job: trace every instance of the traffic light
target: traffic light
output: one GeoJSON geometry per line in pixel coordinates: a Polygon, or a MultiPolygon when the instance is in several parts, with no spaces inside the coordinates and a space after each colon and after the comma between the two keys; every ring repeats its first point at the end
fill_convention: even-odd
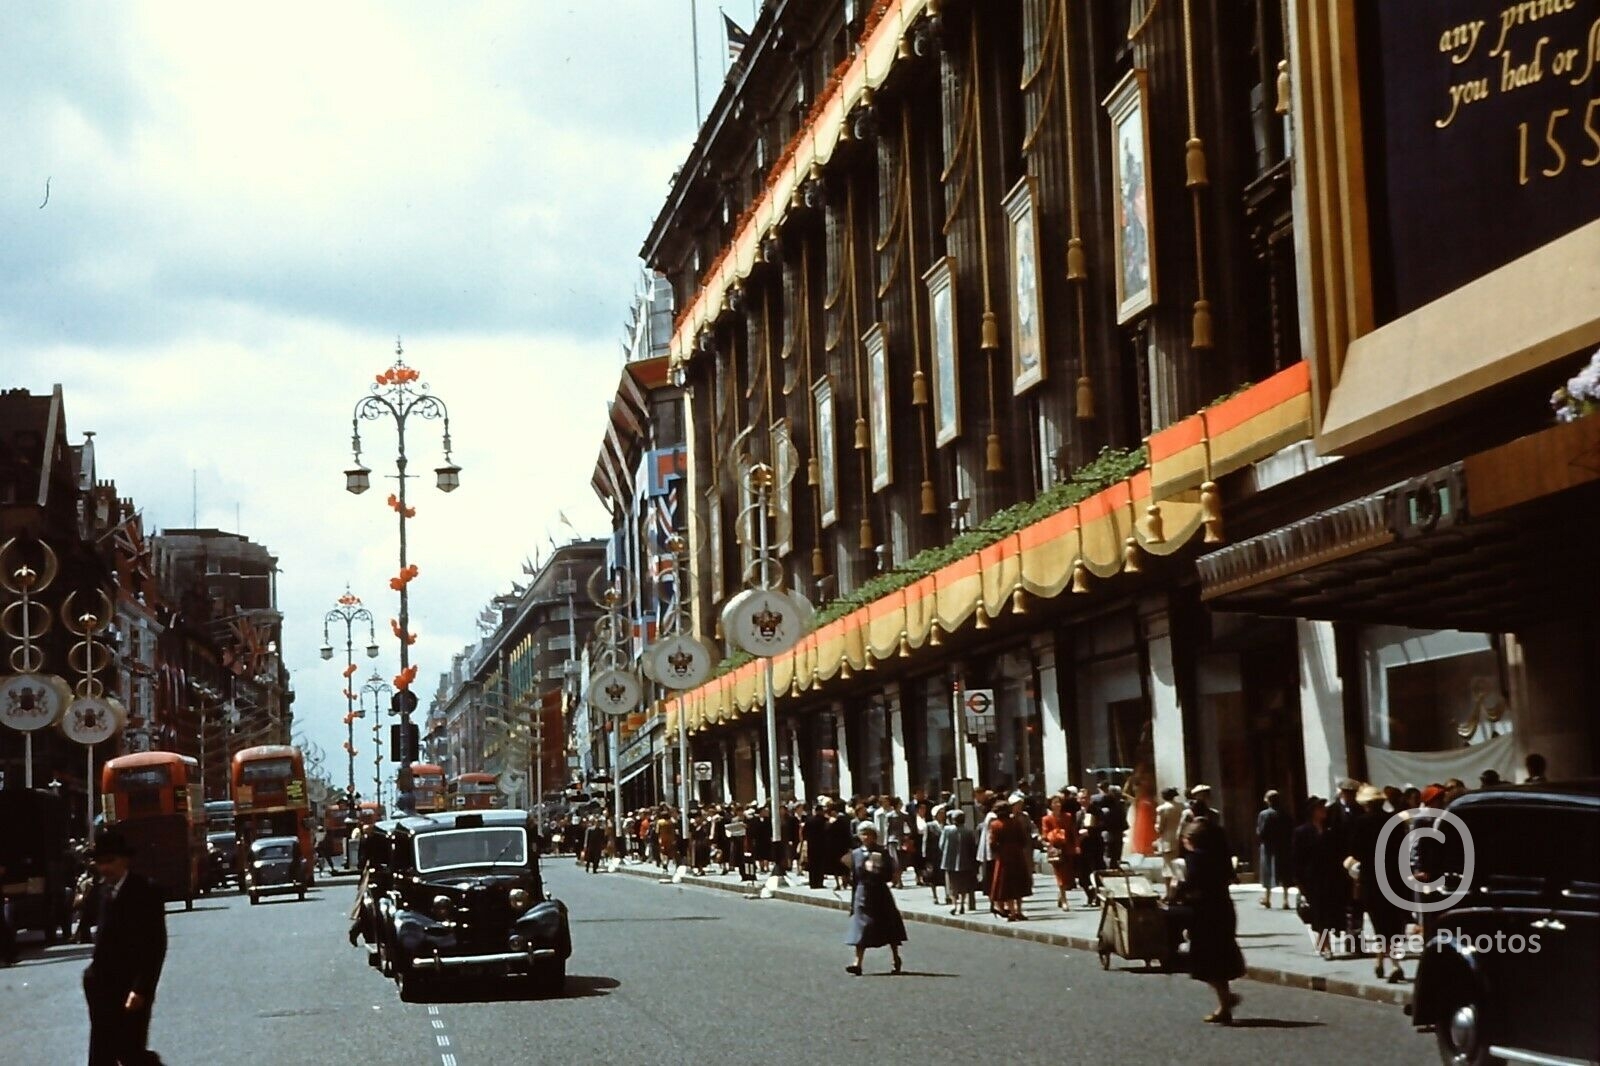
{"type": "Polygon", "coordinates": [[[405,765],[418,761],[420,748],[420,732],[417,724],[396,724],[391,726],[390,747],[393,762],[405,765]]]}

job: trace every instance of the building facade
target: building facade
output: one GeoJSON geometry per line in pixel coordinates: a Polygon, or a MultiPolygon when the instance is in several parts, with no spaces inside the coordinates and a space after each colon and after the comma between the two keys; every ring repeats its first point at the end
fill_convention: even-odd
{"type": "MultiPolygon", "coordinates": [[[[1493,222],[1500,258],[1474,258],[1480,277],[1427,243],[1449,229],[1437,203],[1432,230],[1405,230],[1404,221],[1435,179],[1401,99],[1451,100],[1449,85],[1368,91],[1364,102],[1330,87],[1406,78],[1406,48],[1438,47],[1439,29],[1347,4],[767,3],[643,248],[648,265],[670,280],[677,309],[667,376],[684,382],[692,602],[698,628],[714,632],[719,609],[745,583],[754,549],[743,476],[758,462],[775,470],[774,523],[785,582],[821,605],[818,625],[775,664],[782,751],[797,794],[943,792],[957,780],[1041,792],[1106,776],[1126,783],[1137,797],[1136,845],[1161,787],[1210,783],[1227,820],[1247,825],[1266,788],[1324,795],[1346,773],[1383,784],[1508,774],[1534,749],[1570,762],[1563,775],[1593,771],[1594,725],[1575,709],[1597,645],[1581,594],[1554,604],[1551,585],[1590,581],[1593,561],[1552,550],[1578,542],[1574,522],[1594,512],[1593,419],[1553,428],[1546,399],[1596,345],[1594,178],[1574,142],[1503,199],[1468,205],[1493,222]]],[[[753,799],[765,794],[760,665],[729,665],[687,701],[695,758],[717,768],[700,797],[753,799]]],[[[1462,155],[1451,196],[1467,196],[1476,175],[1506,184],[1453,139],[1516,136],[1522,112],[1442,135],[1462,155]]],[[[1582,54],[1584,25],[1575,13],[1558,27],[1582,54]]],[[[1538,101],[1564,116],[1586,113],[1562,95],[1538,101]]]]}

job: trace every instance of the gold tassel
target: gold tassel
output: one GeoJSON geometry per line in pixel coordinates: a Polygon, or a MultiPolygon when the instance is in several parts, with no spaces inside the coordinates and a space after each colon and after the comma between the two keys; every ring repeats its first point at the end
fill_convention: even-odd
{"type": "Polygon", "coordinates": [[[799,696],[801,693],[798,677],[798,672],[791,674],[791,681],[789,691],[789,696],[799,696]]]}
{"type": "Polygon", "coordinates": [[[942,627],[939,622],[935,619],[930,626],[928,641],[929,646],[934,647],[938,647],[942,645],[942,627]]]}
{"type": "Polygon", "coordinates": [[[1137,573],[1141,572],[1140,556],[1141,552],[1137,539],[1133,536],[1129,536],[1124,542],[1123,563],[1123,569],[1125,573],[1137,573]]]}
{"type": "Polygon", "coordinates": [[[1086,258],[1082,239],[1078,237],[1069,238],[1067,249],[1067,277],[1069,281],[1083,281],[1087,279],[1086,258]]]}
{"type": "Polygon", "coordinates": [[[859,528],[859,548],[863,551],[871,551],[876,544],[870,517],[862,517],[859,528]]]}
{"type": "Polygon", "coordinates": [[[808,458],[807,467],[807,481],[808,487],[814,487],[819,486],[821,482],[820,473],[820,464],[819,459],[815,456],[808,458]]]}
{"type": "Polygon", "coordinates": [[[1197,137],[1190,137],[1186,143],[1186,188],[1204,187],[1208,185],[1206,156],[1202,140],[1197,137]]]}
{"type": "Polygon", "coordinates": [[[1024,615],[1028,613],[1026,593],[1020,584],[1013,589],[1012,596],[1012,609],[1014,614],[1019,615],[1024,615]]]}
{"type": "Polygon", "coordinates": [[[811,562],[813,577],[819,578],[825,576],[827,572],[823,551],[819,545],[813,547],[811,562]]]}
{"type": "Polygon", "coordinates": [[[1277,79],[1276,83],[1277,97],[1275,108],[1275,113],[1279,115],[1287,115],[1290,110],[1290,90],[1289,64],[1287,59],[1282,59],[1277,65],[1277,79]]]}
{"type": "Polygon", "coordinates": [[[1223,543],[1221,502],[1218,486],[1214,481],[1208,480],[1201,485],[1201,510],[1205,531],[1203,539],[1205,543],[1223,543]]]}
{"type": "Polygon", "coordinates": [[[1150,543],[1160,544],[1165,542],[1163,517],[1158,504],[1151,504],[1147,509],[1147,533],[1146,540],[1150,543]]]}
{"type": "Polygon", "coordinates": [[[1087,582],[1088,570],[1081,558],[1074,562],[1071,587],[1072,593],[1087,593],[1089,590],[1087,582]]]}
{"type": "Polygon", "coordinates": [[[921,516],[934,516],[938,514],[937,502],[933,482],[929,480],[924,480],[921,487],[921,516]]]}
{"type": "Polygon", "coordinates": [[[1004,468],[1000,438],[998,434],[991,432],[987,438],[986,461],[986,470],[991,473],[1002,472],[1004,468]]]}
{"type": "Polygon", "coordinates": [[[983,313],[981,335],[981,348],[986,351],[996,351],[1000,348],[998,321],[995,313],[991,310],[987,310],[983,313]]]}
{"type": "Polygon", "coordinates": [[[790,210],[799,210],[804,208],[804,198],[801,185],[797,184],[790,197],[789,206],[790,210]]]}
{"type": "Polygon", "coordinates": [[[719,616],[714,627],[714,639],[721,643],[725,638],[722,623],[719,616]]]}
{"type": "Polygon", "coordinates": [[[870,439],[867,422],[864,417],[858,417],[855,424],[854,448],[859,451],[863,451],[870,447],[870,439]]]}
{"type": "Polygon", "coordinates": [[[1213,348],[1212,319],[1209,300],[1201,299],[1195,302],[1194,307],[1192,327],[1193,333],[1191,347],[1198,350],[1209,349],[1213,348]]]}
{"type": "Polygon", "coordinates": [[[1088,420],[1095,418],[1094,397],[1092,382],[1088,374],[1083,374],[1077,379],[1076,398],[1076,417],[1081,420],[1088,420]]]}
{"type": "Polygon", "coordinates": [[[975,627],[980,630],[988,629],[990,626],[990,618],[985,605],[981,601],[977,604],[975,616],[976,620],[975,627]]]}
{"type": "Polygon", "coordinates": [[[927,406],[930,401],[929,391],[926,376],[920,368],[914,372],[912,380],[912,404],[918,407],[927,406]]]}
{"type": "Polygon", "coordinates": [[[848,658],[842,658],[837,676],[843,680],[848,680],[853,677],[853,668],[848,658]]]}
{"type": "Polygon", "coordinates": [[[902,630],[899,636],[897,656],[902,659],[911,658],[911,648],[909,642],[909,637],[907,631],[902,630]]]}
{"type": "Polygon", "coordinates": [[[898,41],[897,50],[897,59],[902,61],[913,58],[914,52],[909,37],[903,34],[898,41]]]}
{"type": "Polygon", "coordinates": [[[864,649],[864,664],[863,669],[867,672],[873,672],[876,670],[874,654],[870,648],[864,649]]]}

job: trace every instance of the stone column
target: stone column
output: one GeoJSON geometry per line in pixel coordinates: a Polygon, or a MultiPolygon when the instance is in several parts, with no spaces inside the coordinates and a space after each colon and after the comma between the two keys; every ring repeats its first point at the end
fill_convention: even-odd
{"type": "Polygon", "coordinates": [[[845,708],[843,702],[834,702],[833,707],[836,725],[838,764],[839,796],[841,803],[847,802],[854,792],[853,781],[850,766],[848,742],[848,732],[845,708]]]}
{"type": "Polygon", "coordinates": [[[1152,711],[1152,727],[1156,775],[1159,786],[1190,784],[1187,772],[1183,718],[1174,666],[1169,616],[1163,611],[1143,618],[1142,623],[1149,667],[1149,688],[1152,711]]]}
{"type": "Polygon", "coordinates": [[[733,803],[733,797],[731,777],[732,770],[729,746],[726,738],[718,741],[720,755],[722,803],[726,805],[733,803]]]}
{"type": "Polygon", "coordinates": [[[1349,755],[1346,742],[1343,684],[1337,668],[1334,628],[1332,622],[1297,619],[1299,674],[1299,701],[1304,754],[1306,787],[1313,795],[1334,796],[1336,781],[1349,773],[1349,755]]]}
{"type": "Polygon", "coordinates": [[[1048,632],[1033,637],[1032,649],[1037,671],[1038,698],[1040,702],[1043,757],[1043,782],[1046,792],[1051,791],[1069,782],[1070,764],[1057,669],[1054,636],[1048,632]]]}
{"type": "Polygon", "coordinates": [[[887,727],[891,744],[890,787],[892,794],[904,800],[909,797],[909,771],[904,740],[902,694],[901,685],[895,683],[886,687],[885,696],[887,711],[887,727]]]}

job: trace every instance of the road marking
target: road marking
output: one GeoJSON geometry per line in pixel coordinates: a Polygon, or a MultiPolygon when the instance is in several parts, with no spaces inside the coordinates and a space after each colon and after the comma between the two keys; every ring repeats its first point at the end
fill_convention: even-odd
{"type": "Polygon", "coordinates": [[[432,1023],[434,1029],[441,1030],[445,1028],[445,1023],[441,1020],[435,1019],[432,1023]]]}
{"type": "Polygon", "coordinates": [[[442,1066],[457,1066],[457,1061],[455,1055],[446,1053],[442,1055],[442,1066]]]}
{"type": "Polygon", "coordinates": [[[428,1013],[431,1015],[439,1015],[439,1007],[431,1004],[428,1008],[428,1013]]]}
{"type": "Polygon", "coordinates": [[[446,1035],[441,1035],[436,1037],[438,1046],[442,1048],[448,1048],[450,1045],[450,1038],[446,1035]]]}

